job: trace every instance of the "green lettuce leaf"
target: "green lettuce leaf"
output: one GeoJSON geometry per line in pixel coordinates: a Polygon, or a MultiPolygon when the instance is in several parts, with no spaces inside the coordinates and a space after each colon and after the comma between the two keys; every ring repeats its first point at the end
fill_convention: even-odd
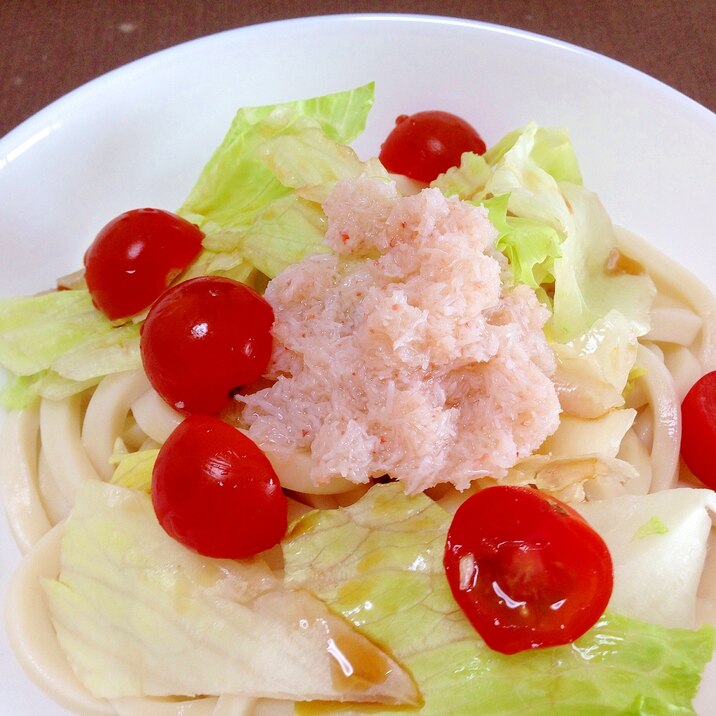
{"type": "MultiPolygon", "coordinates": [[[[700,630],[666,629],[608,612],[590,631],[573,644],[507,656],[490,650],[474,631],[453,600],[441,563],[450,515],[424,495],[406,496],[398,484],[375,486],[363,498],[347,509],[311,512],[293,525],[283,546],[288,584],[312,588],[329,606],[342,613],[375,642],[387,649],[412,673],[424,697],[424,707],[404,712],[422,716],[465,715],[498,716],[588,715],[647,714],[694,714],[691,704],[699,685],[700,675],[714,648],[714,631],[708,627],[700,630]]],[[[303,704],[297,707],[297,714],[396,714],[404,710],[334,704],[303,704]]]]}
{"type": "MultiPolygon", "coordinates": [[[[271,278],[286,266],[312,253],[324,250],[322,213],[318,205],[311,206],[298,198],[305,191],[315,203],[326,194],[338,178],[361,175],[365,167],[347,145],[362,131],[373,100],[374,87],[371,83],[358,88],[321,97],[282,104],[239,109],[226,136],[205,167],[178,213],[201,226],[207,235],[205,247],[214,251],[219,249],[212,236],[219,231],[223,242],[220,250],[238,253],[271,278]]],[[[370,165],[375,172],[375,162],[370,165]]]]}
{"type": "Polygon", "coordinates": [[[586,334],[595,322],[613,310],[621,311],[633,325],[633,332],[641,336],[649,330],[649,309],[656,290],[647,275],[632,275],[610,269],[609,259],[617,245],[614,229],[597,196],[584,188],[578,162],[567,133],[562,129],[543,128],[531,123],[524,128],[509,133],[481,157],[464,154],[460,167],[448,171],[432,183],[444,192],[485,206],[499,233],[497,247],[509,260],[514,280],[540,289],[537,294],[551,306],[553,313],[546,330],[555,342],[562,343],[586,334]]]}
{"type": "Polygon", "coordinates": [[[579,186],[565,184],[560,187],[565,202],[569,204],[572,221],[567,237],[561,246],[561,255],[554,263],[554,313],[551,325],[554,339],[559,342],[565,342],[586,333],[595,322],[613,310],[621,312],[630,322],[631,328],[637,336],[647,333],[650,325],[649,313],[656,291],[651,279],[645,274],[634,275],[616,270],[610,269],[609,259],[616,246],[615,232],[607,213],[595,194],[579,186]]]}
{"type": "Polygon", "coordinates": [[[509,194],[504,194],[499,196],[483,200],[482,204],[488,211],[489,219],[498,231],[496,246],[509,260],[515,281],[526,284],[537,290],[544,284],[549,284],[554,281],[553,270],[554,260],[559,257],[561,240],[558,232],[553,226],[527,218],[508,215],[509,194]]]}
{"type": "Polygon", "coordinates": [[[139,490],[148,494],[151,492],[152,472],[159,450],[154,448],[127,453],[119,458],[111,478],[111,483],[130,489],[139,490]]]}
{"type": "Polygon", "coordinates": [[[93,306],[89,293],[85,288],[69,291],[57,291],[30,297],[0,299],[0,364],[13,373],[0,395],[0,404],[7,408],[24,408],[39,396],[58,399],[77,393],[95,384],[106,374],[138,368],[141,364],[139,352],[139,326],[134,324],[116,326],[93,306]]]}

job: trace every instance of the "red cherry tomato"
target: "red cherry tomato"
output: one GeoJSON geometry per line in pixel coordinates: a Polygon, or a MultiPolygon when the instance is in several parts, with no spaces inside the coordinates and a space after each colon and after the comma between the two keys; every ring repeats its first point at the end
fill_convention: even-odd
{"type": "Polygon", "coordinates": [[[712,371],[699,379],[692,387],[684,399],[681,407],[682,419],[681,456],[692,473],[708,487],[716,490],[716,371],[712,371]]]}
{"type": "Polygon", "coordinates": [[[486,145],[474,128],[464,120],[457,116],[444,111],[424,111],[411,115],[401,115],[397,117],[395,126],[382,145],[379,158],[382,163],[389,172],[404,175],[416,180],[428,183],[452,167],[460,164],[461,155],[465,152],[474,152],[482,155],[486,150],[486,145]]]}
{"type": "Polygon", "coordinates": [[[274,320],[273,310],[267,301],[250,287],[228,278],[202,276],[178,284],[170,288],[153,304],[143,325],[140,346],[144,369],[152,386],[166,402],[181,412],[213,415],[226,406],[235,390],[258,379],[264,372],[270,357],[272,344],[271,328],[274,320]]]}
{"type": "Polygon", "coordinates": [[[84,256],[86,282],[95,306],[112,320],[126,318],[146,309],[196,256],[201,248],[203,234],[197,226],[174,214],[159,209],[145,208],[125,212],[108,223],[98,234],[84,256]]]}
{"type": "Polygon", "coordinates": [[[534,648],[554,646],[572,642],[593,626],[603,613],[611,596],[613,584],[613,567],[608,549],[601,538],[578,513],[559,501],[529,487],[498,486],[485,489],[468,498],[457,511],[449,529],[444,556],[444,567],[454,597],[473,626],[492,649],[507,654],[534,648]]]}
{"type": "Polygon", "coordinates": [[[245,558],[270,548],[281,540],[287,528],[287,501],[274,470],[263,452],[247,437],[233,427],[214,417],[194,415],[180,423],[161,448],[153,469],[151,494],[154,508],[159,522],[168,534],[186,546],[206,556],[235,559],[245,558]]]}

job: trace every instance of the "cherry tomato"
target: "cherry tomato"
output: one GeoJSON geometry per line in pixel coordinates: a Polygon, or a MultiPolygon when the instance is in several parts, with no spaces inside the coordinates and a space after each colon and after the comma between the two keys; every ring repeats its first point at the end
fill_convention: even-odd
{"type": "Polygon", "coordinates": [[[716,490],[716,371],[712,371],[699,379],[691,388],[684,399],[681,407],[682,419],[681,456],[692,473],[706,486],[716,490]]]}
{"type": "Polygon", "coordinates": [[[194,415],[180,423],[160,449],[153,470],[151,491],[153,504],[158,520],[168,534],[189,548],[205,556],[235,559],[245,558],[270,548],[281,540],[287,528],[287,501],[271,464],[256,444],[235,428],[214,417],[194,415]]]}
{"type": "Polygon", "coordinates": [[[170,288],[153,304],[142,327],[140,346],[144,369],[152,386],[166,402],[181,412],[213,415],[226,406],[235,390],[258,379],[264,372],[270,357],[272,344],[271,328],[274,320],[273,310],[264,298],[248,286],[227,278],[204,276],[182,282],[170,288]]]}
{"type": "Polygon", "coordinates": [[[424,111],[411,115],[401,115],[397,117],[395,126],[382,145],[379,158],[382,163],[389,172],[404,175],[416,180],[428,183],[452,167],[460,164],[461,155],[465,152],[474,152],[482,155],[486,150],[486,145],[474,128],[464,120],[453,114],[441,111],[424,111]]]}
{"type": "Polygon", "coordinates": [[[143,208],[125,212],[111,221],[100,230],[84,257],[86,283],[95,306],[112,320],[126,318],[146,309],[196,256],[201,248],[203,234],[197,226],[174,214],[159,209],[143,208]]]}
{"type": "Polygon", "coordinates": [[[492,649],[507,654],[535,648],[554,646],[572,642],[594,625],[604,612],[613,589],[613,568],[608,548],[600,537],[579,514],[563,503],[530,487],[496,486],[475,493],[459,507],[449,528],[444,557],[444,565],[453,596],[473,626],[492,649]]]}

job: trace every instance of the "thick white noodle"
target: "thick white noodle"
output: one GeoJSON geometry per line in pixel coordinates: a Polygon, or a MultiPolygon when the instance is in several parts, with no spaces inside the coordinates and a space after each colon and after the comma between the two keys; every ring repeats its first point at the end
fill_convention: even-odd
{"type": "Polygon", "coordinates": [[[38,481],[39,489],[47,515],[52,525],[54,525],[66,518],[72,508],[72,504],[62,492],[52,473],[50,466],[43,449],[41,448],[39,458],[38,481]]]}
{"type": "Polygon", "coordinates": [[[110,480],[114,468],[110,461],[116,440],[123,432],[129,410],[133,402],[150,388],[147,378],[141,370],[110,375],[103,379],[97,387],[87,407],[82,433],[82,442],[95,469],[103,480],[110,480]]]}
{"type": "Polygon", "coordinates": [[[138,425],[145,434],[160,444],[166,441],[170,434],[182,420],[183,416],[168,405],[154,390],[150,388],[136,399],[131,406],[132,413],[138,425]]]}
{"type": "Polygon", "coordinates": [[[676,307],[664,307],[651,310],[651,327],[644,339],[652,342],[673,343],[684,346],[691,345],[695,342],[703,324],[702,318],[689,309],[676,307]]]}
{"type": "Polygon", "coordinates": [[[23,554],[29,550],[51,527],[50,521],[45,511],[38,489],[38,457],[39,411],[35,408],[12,413],[6,417],[0,436],[0,454],[3,458],[2,488],[2,497],[10,527],[16,543],[23,554]]]}
{"type": "Polygon", "coordinates": [[[78,394],[59,401],[42,399],[40,410],[40,430],[43,452],[49,464],[51,473],[59,489],[69,502],[73,504],[77,490],[82,481],[86,479],[100,479],[98,472],[94,467],[81,440],[81,406],[82,396],[78,394]]]}
{"type": "Polygon", "coordinates": [[[676,392],[677,399],[680,405],[687,393],[694,384],[704,373],[704,368],[700,362],[692,352],[686,346],[671,346],[665,348],[663,352],[665,365],[672,377],[676,392]]]}
{"type": "Polygon", "coordinates": [[[649,348],[640,344],[637,353],[637,365],[646,369],[643,379],[650,397],[653,420],[651,455],[652,467],[651,492],[673,488],[678,480],[679,458],[679,449],[681,437],[681,420],[680,407],[673,381],[662,360],[649,348]]]}
{"type": "Polygon", "coordinates": [[[624,253],[644,266],[661,293],[678,298],[700,317],[702,322],[702,331],[696,353],[705,373],[716,369],[716,297],[709,288],[692,273],[654,248],[644,239],[621,227],[617,227],[617,235],[621,249],[624,253]]]}

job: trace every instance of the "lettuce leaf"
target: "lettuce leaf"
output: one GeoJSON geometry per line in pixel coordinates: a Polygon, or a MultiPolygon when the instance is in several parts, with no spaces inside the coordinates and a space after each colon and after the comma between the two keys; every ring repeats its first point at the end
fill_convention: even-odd
{"type": "Polygon", "coordinates": [[[153,469],[159,450],[157,449],[147,449],[127,453],[118,460],[111,478],[112,483],[129,489],[140,490],[150,495],[153,469]]]}
{"type": "MultiPolygon", "coordinates": [[[[312,588],[328,605],[342,613],[374,641],[389,650],[411,671],[426,701],[421,709],[405,711],[422,715],[543,715],[690,714],[702,671],[714,648],[714,631],[708,627],[700,630],[667,629],[609,612],[575,644],[506,656],[488,649],[456,606],[443,572],[442,557],[450,515],[424,495],[406,496],[398,484],[376,485],[359,501],[347,509],[311,512],[294,523],[284,543],[287,581],[292,585],[312,588]]],[[[402,710],[331,704],[303,704],[297,707],[297,714],[393,714],[402,710]]]]}
{"type": "Polygon", "coordinates": [[[81,484],[76,502],[62,532],[59,577],[42,581],[57,638],[79,680],[97,697],[220,695],[226,693],[286,699],[330,699],[409,704],[416,703],[416,687],[399,665],[307,591],[285,589],[260,556],[243,560],[213,559],[199,555],[170,538],[158,523],[149,497],[144,492],[88,479],[81,484]]]}
{"type": "Polygon", "coordinates": [[[105,374],[138,368],[141,364],[139,352],[139,326],[134,324],[116,326],[93,306],[89,293],[85,288],[69,291],[55,291],[35,296],[0,299],[0,364],[14,374],[0,394],[0,404],[7,408],[24,408],[39,396],[57,399],[69,396],[96,384],[105,374]]]}
{"type": "Polygon", "coordinates": [[[633,326],[633,334],[643,335],[649,328],[649,309],[655,293],[654,286],[645,274],[633,275],[610,268],[609,260],[617,246],[614,229],[597,196],[583,187],[577,159],[567,133],[560,129],[538,127],[534,122],[524,128],[511,132],[480,157],[464,154],[460,167],[450,170],[432,183],[445,193],[484,205],[499,232],[497,247],[509,259],[514,281],[539,288],[538,294],[551,305],[553,313],[546,330],[555,342],[562,343],[586,334],[595,322],[614,310],[621,311],[633,326]]]}
{"type": "Polygon", "coordinates": [[[347,145],[363,130],[368,112],[373,103],[374,85],[370,83],[352,90],[285,104],[239,109],[226,136],[205,167],[179,213],[200,226],[206,233],[205,247],[212,250],[219,248],[212,237],[221,232],[223,243],[219,250],[238,252],[254,266],[270,277],[309,254],[327,250],[323,243],[323,216],[318,203],[338,178],[358,176],[368,167],[387,176],[384,170],[373,162],[365,166],[347,145]]]}
{"type": "Polygon", "coordinates": [[[509,260],[514,279],[518,283],[523,283],[537,290],[544,284],[554,283],[554,260],[561,255],[560,247],[561,241],[559,233],[554,227],[542,222],[523,217],[508,215],[509,193],[481,201],[483,206],[488,210],[488,217],[498,231],[496,246],[509,260]]]}

